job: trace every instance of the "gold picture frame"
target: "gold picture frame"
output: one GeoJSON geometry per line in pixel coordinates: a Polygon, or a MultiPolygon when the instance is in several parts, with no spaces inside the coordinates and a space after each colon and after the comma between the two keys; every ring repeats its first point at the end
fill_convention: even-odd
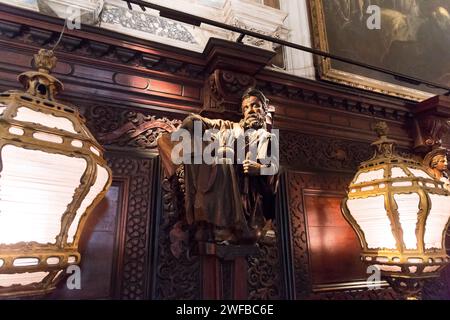
{"type": "MultiPolygon", "coordinates": [[[[442,61],[445,72],[441,82],[433,78],[426,78],[414,73],[418,70],[410,67],[401,60],[405,57],[410,60],[410,66],[421,57],[427,57],[418,49],[420,44],[423,48],[424,43],[414,42],[405,35],[403,41],[387,36],[388,40],[382,38],[384,33],[389,35],[389,27],[395,25],[388,19],[394,16],[397,24],[415,20],[401,12],[383,6],[388,0],[309,0],[310,17],[313,48],[356,61],[379,67],[446,86],[450,86],[450,50],[448,51],[449,59],[432,59],[435,63],[442,61]],[[391,53],[393,44],[405,51],[397,51],[396,62],[397,70],[382,63],[373,63],[377,58],[370,60],[370,51],[367,55],[364,50],[374,44],[372,39],[364,39],[363,34],[373,36],[377,31],[370,33],[366,30],[362,30],[366,20],[357,22],[346,20],[342,12],[331,7],[342,5],[350,10],[346,11],[356,17],[354,6],[359,4],[363,6],[357,14],[359,19],[368,19],[367,4],[378,3],[383,13],[381,27],[386,29],[379,33],[380,37],[392,46],[390,47],[380,45],[380,56],[384,51],[391,53]],[[407,54],[408,50],[414,50],[423,54],[415,56],[407,54]],[[345,24],[337,23],[341,17],[345,24]],[[357,35],[353,38],[347,35],[357,35]],[[342,33],[345,27],[346,32],[342,33]],[[356,30],[351,30],[352,26],[356,30]]],[[[315,55],[315,61],[316,71],[319,79],[333,82],[357,88],[389,95],[410,100],[421,101],[443,92],[440,88],[433,90],[426,86],[414,87],[400,81],[392,76],[387,76],[377,72],[334,61],[327,58],[315,55]]],[[[450,2],[439,7],[439,0],[437,0],[434,7],[429,9],[434,20],[436,11],[446,17],[450,9],[450,2]]],[[[415,16],[417,22],[415,28],[416,36],[422,31],[419,26],[429,27],[423,23],[433,23],[432,18],[415,16]]],[[[425,0],[408,0],[406,2],[417,5],[416,12],[420,9],[423,16],[425,0]]],[[[400,0],[389,0],[392,7],[406,1],[400,0]]],[[[423,74],[428,77],[427,66],[423,63],[423,74]]],[[[450,38],[440,39],[435,41],[450,41],[450,38]]],[[[428,55],[436,54],[431,49],[428,55]]],[[[448,27],[450,32],[450,15],[448,27]]],[[[387,61],[385,55],[382,61],[387,61]]],[[[412,30],[411,24],[407,26],[412,30]]],[[[415,36],[408,35],[411,39],[415,36]]],[[[376,57],[376,51],[372,57],[376,57]]],[[[387,45],[381,41],[381,44],[387,45]]]]}

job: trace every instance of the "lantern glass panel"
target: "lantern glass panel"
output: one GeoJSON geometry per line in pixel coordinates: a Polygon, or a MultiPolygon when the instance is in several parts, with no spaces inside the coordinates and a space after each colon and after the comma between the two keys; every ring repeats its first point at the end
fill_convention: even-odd
{"type": "Polygon", "coordinates": [[[424,171],[419,169],[408,168],[408,169],[414,176],[419,177],[425,178],[427,179],[431,179],[433,178],[424,171]]]}
{"type": "Polygon", "coordinates": [[[357,184],[377,180],[383,179],[384,175],[384,170],[382,169],[377,170],[367,172],[363,172],[359,174],[355,182],[353,183],[357,184]]]}
{"type": "Polygon", "coordinates": [[[42,282],[45,277],[50,273],[48,272],[31,272],[33,273],[11,274],[0,274],[0,287],[9,287],[15,285],[29,285],[29,284],[42,282]]]}
{"type": "Polygon", "coordinates": [[[418,216],[420,200],[419,194],[415,193],[409,194],[394,194],[394,198],[398,208],[399,219],[403,233],[403,240],[405,245],[407,249],[417,249],[417,244],[416,231],[418,216]]]}
{"type": "Polygon", "coordinates": [[[19,242],[55,243],[55,237],[61,232],[61,216],[67,209],[68,204],[72,202],[75,190],[80,184],[80,179],[86,170],[87,164],[85,159],[72,157],[35,150],[29,150],[10,145],[2,147],[1,156],[3,163],[0,179],[1,188],[0,193],[0,244],[13,244],[19,242]],[[33,158],[33,162],[28,161],[33,158]]]}
{"type": "Polygon", "coordinates": [[[369,248],[396,248],[396,243],[392,233],[390,221],[386,212],[385,205],[385,200],[383,195],[374,196],[365,198],[350,199],[347,201],[347,205],[356,222],[364,233],[367,244],[369,248]],[[383,233],[383,237],[378,236],[383,233]]]}
{"type": "Polygon", "coordinates": [[[54,128],[59,129],[70,132],[75,134],[77,133],[72,122],[68,119],[63,117],[59,117],[48,114],[42,112],[38,112],[25,107],[20,107],[17,111],[17,115],[13,119],[15,120],[39,124],[50,128],[54,128]]]}
{"type": "Polygon", "coordinates": [[[78,228],[79,220],[86,210],[92,203],[95,199],[98,194],[104,189],[107,183],[109,178],[109,174],[107,170],[99,165],[97,165],[97,178],[95,182],[91,188],[77,211],[75,218],[72,223],[69,229],[68,236],[68,243],[73,243],[75,235],[78,228]]]}
{"type": "Polygon", "coordinates": [[[383,271],[390,272],[401,272],[402,270],[400,266],[390,265],[375,265],[377,268],[383,271]]]}
{"type": "Polygon", "coordinates": [[[426,221],[425,228],[424,241],[426,249],[436,248],[441,249],[443,240],[443,226],[445,226],[450,217],[449,198],[448,196],[433,194],[429,194],[430,199],[432,204],[429,214],[426,221]]]}
{"type": "Polygon", "coordinates": [[[394,178],[407,177],[407,175],[403,169],[399,167],[393,167],[391,171],[391,178],[394,178]]]}

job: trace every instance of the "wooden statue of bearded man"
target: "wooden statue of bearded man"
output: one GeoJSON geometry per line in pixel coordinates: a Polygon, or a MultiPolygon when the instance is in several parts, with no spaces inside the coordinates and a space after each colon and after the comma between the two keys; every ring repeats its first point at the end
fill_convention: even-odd
{"type": "Polygon", "coordinates": [[[241,107],[243,118],[239,122],[217,119],[211,119],[193,114],[187,117],[178,130],[172,133],[170,142],[168,135],[162,136],[158,141],[162,162],[169,175],[175,173],[174,166],[178,164],[184,164],[185,192],[184,198],[186,222],[190,224],[195,224],[197,228],[196,239],[200,241],[212,241],[225,244],[232,243],[255,243],[261,235],[267,219],[274,218],[278,171],[279,167],[278,152],[278,136],[273,133],[277,130],[270,131],[272,123],[268,106],[268,101],[262,92],[250,87],[242,96],[241,107]],[[181,137],[183,143],[173,143],[181,137]]]}

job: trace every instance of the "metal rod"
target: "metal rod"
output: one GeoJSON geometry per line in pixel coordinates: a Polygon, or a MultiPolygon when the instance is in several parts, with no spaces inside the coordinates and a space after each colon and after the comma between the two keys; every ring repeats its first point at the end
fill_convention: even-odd
{"type": "Polygon", "coordinates": [[[236,42],[241,43],[242,43],[242,41],[245,36],[245,34],[240,34],[236,41],[236,42]]]}
{"type": "Polygon", "coordinates": [[[311,53],[320,56],[364,68],[393,76],[395,79],[417,85],[422,84],[439,89],[446,90],[450,95],[450,87],[396,72],[383,68],[371,65],[350,59],[339,56],[323,51],[304,46],[251,31],[216,21],[183,12],[162,6],[142,1],[143,0],[122,0],[128,3],[132,3],[159,11],[162,17],[169,17],[175,20],[193,25],[198,26],[202,23],[217,27],[245,35],[275,43],[288,47],[311,53]]]}

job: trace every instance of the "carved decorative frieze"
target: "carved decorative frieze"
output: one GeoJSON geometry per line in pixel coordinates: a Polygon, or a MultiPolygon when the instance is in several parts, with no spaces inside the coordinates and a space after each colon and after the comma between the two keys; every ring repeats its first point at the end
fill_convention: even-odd
{"type": "Polygon", "coordinates": [[[281,164],[286,167],[304,170],[308,169],[313,170],[346,171],[351,172],[355,172],[360,163],[370,158],[373,153],[372,148],[369,144],[357,142],[353,142],[314,136],[290,132],[282,131],[280,134],[280,154],[281,164]]]}
{"type": "Polygon", "coordinates": [[[149,13],[143,12],[138,9],[131,11],[129,9],[109,4],[106,4],[102,13],[101,18],[101,22],[120,26],[137,31],[148,33],[159,37],[193,44],[197,44],[195,37],[186,27],[184,24],[176,21],[163,18],[149,13]]]}
{"type": "Polygon", "coordinates": [[[172,132],[181,124],[181,120],[170,120],[167,118],[157,118],[156,116],[148,115],[139,112],[129,111],[125,109],[112,108],[100,106],[87,109],[86,117],[88,120],[88,125],[96,134],[98,140],[105,146],[111,148],[121,148],[125,147],[139,149],[143,149],[156,152],[156,140],[161,133],[166,132],[172,132]]]}
{"type": "MultiPolygon", "coordinates": [[[[203,66],[189,63],[162,56],[154,57],[140,51],[102,43],[91,40],[70,36],[65,34],[61,39],[61,44],[57,47],[56,52],[63,51],[83,56],[91,57],[96,59],[102,57],[105,61],[118,62],[116,63],[131,65],[135,67],[142,67],[151,70],[158,71],[162,71],[176,75],[188,77],[192,79],[203,79],[203,66]]],[[[59,32],[56,32],[5,21],[0,21],[0,38],[9,39],[13,39],[18,42],[22,42],[50,49],[54,47],[59,38],[59,32]]]]}
{"type": "Polygon", "coordinates": [[[288,85],[259,80],[257,82],[257,87],[268,96],[272,96],[317,105],[335,110],[341,110],[349,112],[383,119],[401,121],[405,121],[412,118],[412,113],[404,108],[394,108],[386,104],[378,104],[376,100],[372,100],[372,102],[362,102],[352,98],[343,98],[327,92],[321,92],[303,88],[288,86],[288,85]]]}

